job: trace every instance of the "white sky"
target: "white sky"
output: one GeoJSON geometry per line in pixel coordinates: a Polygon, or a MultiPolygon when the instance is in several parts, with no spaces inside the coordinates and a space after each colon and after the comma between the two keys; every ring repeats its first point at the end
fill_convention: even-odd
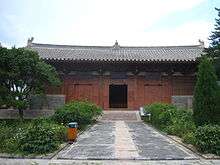
{"type": "Polygon", "coordinates": [[[0,15],[2,19],[0,23],[0,41],[2,45],[9,46],[15,45],[20,46],[26,45],[27,38],[34,36],[34,42],[41,43],[65,44],[74,45],[113,45],[116,39],[123,46],[139,46],[162,45],[183,45],[198,44],[198,39],[204,40],[208,44],[207,39],[213,29],[214,19],[217,15],[214,9],[219,2],[216,0],[77,0],[28,0],[22,0],[17,2],[14,6],[9,2],[4,2],[2,7],[0,7],[0,15]]]}

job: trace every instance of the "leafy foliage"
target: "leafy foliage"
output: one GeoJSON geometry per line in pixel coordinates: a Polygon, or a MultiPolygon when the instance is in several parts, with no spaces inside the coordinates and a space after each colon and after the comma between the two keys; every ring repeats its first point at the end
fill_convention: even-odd
{"type": "Polygon", "coordinates": [[[152,124],[153,124],[158,127],[163,127],[167,125],[171,121],[171,117],[173,112],[172,110],[176,110],[177,108],[174,106],[170,104],[159,103],[155,103],[153,104],[147,105],[144,107],[146,112],[152,113],[151,114],[151,120],[152,124]]]}
{"type": "Polygon", "coordinates": [[[209,48],[205,49],[205,52],[206,50],[208,56],[212,57],[214,60],[214,64],[218,78],[220,78],[220,10],[219,8],[215,8],[218,13],[218,18],[215,19],[216,22],[214,30],[211,35],[209,39],[211,42],[211,46],[210,44],[209,48]]]}
{"type": "Polygon", "coordinates": [[[0,99],[0,106],[5,105],[12,106],[18,108],[22,118],[22,112],[24,112],[20,110],[26,109],[29,103],[29,99],[30,95],[43,92],[45,84],[55,85],[59,85],[60,81],[56,72],[55,68],[47,64],[39,58],[38,53],[24,48],[11,48],[13,49],[0,48],[0,92],[1,90],[0,99]]]}
{"type": "Polygon", "coordinates": [[[165,114],[167,116],[162,116],[161,114],[166,111],[168,110],[175,109],[176,109],[176,107],[170,104],[158,103],[153,103],[155,104],[151,104],[144,107],[145,111],[150,112],[151,114],[151,121],[153,125],[158,126],[158,127],[162,125],[162,123],[164,124],[169,122],[170,118],[170,114],[169,113],[165,114]],[[160,118],[164,118],[164,119],[162,122],[160,118]]]}
{"type": "Polygon", "coordinates": [[[61,143],[66,140],[66,129],[67,128],[62,125],[58,125],[54,123],[50,120],[40,119],[37,119],[33,120],[24,120],[24,122],[21,122],[17,120],[0,120],[0,139],[1,137],[0,146],[0,152],[23,154],[39,154],[51,152],[58,148],[60,144],[61,143]]]}
{"type": "Polygon", "coordinates": [[[40,121],[40,123],[37,119],[37,121],[35,121],[27,128],[22,137],[22,138],[19,139],[20,143],[20,149],[25,153],[29,153],[27,154],[34,153],[39,154],[51,152],[55,150],[59,147],[60,142],[64,141],[65,140],[66,128],[63,126],[57,124],[49,123],[44,121],[40,121]]]}
{"type": "Polygon", "coordinates": [[[145,111],[147,111],[151,113],[152,117],[150,122],[155,126],[160,129],[170,134],[176,135],[181,137],[187,133],[195,130],[195,125],[192,118],[192,112],[188,111],[184,109],[180,109],[172,105],[168,104],[159,103],[155,103],[150,105],[145,106],[145,111]]]}
{"type": "Polygon", "coordinates": [[[195,124],[194,123],[192,112],[188,111],[184,109],[180,109],[176,107],[171,105],[158,103],[156,103],[149,105],[145,106],[145,111],[151,112],[152,116],[152,117],[150,122],[155,126],[165,132],[169,134],[176,135],[182,138],[184,142],[195,145],[201,151],[207,153],[213,153],[219,155],[220,155],[220,126],[218,125],[214,125],[208,124],[210,125],[199,126],[197,129],[195,124]]]}
{"type": "Polygon", "coordinates": [[[219,8],[215,8],[215,9],[218,13],[218,18],[215,19],[216,22],[214,30],[216,31],[213,31],[211,36],[210,36],[209,40],[211,40],[211,46],[212,48],[216,48],[219,47],[220,39],[220,10],[219,8]]]}
{"type": "Polygon", "coordinates": [[[56,122],[61,123],[67,124],[70,122],[78,122],[79,125],[82,125],[91,124],[94,119],[95,118],[100,115],[102,111],[101,108],[92,103],[79,101],[73,101],[75,102],[71,102],[56,110],[54,115],[53,118],[56,122]]]}
{"type": "Polygon", "coordinates": [[[195,133],[196,141],[196,145],[200,151],[208,153],[213,153],[219,155],[220,155],[220,126],[218,125],[204,125],[206,126],[202,126],[198,127],[198,128],[195,133]]]}
{"type": "Polygon", "coordinates": [[[184,135],[183,136],[183,142],[186,142],[184,143],[195,145],[196,144],[196,140],[195,133],[193,132],[189,132],[184,135]]]}
{"type": "Polygon", "coordinates": [[[193,121],[192,117],[192,113],[186,110],[177,110],[171,118],[171,124],[169,125],[165,128],[164,129],[167,133],[179,136],[179,137],[183,137],[187,133],[195,131],[196,127],[193,121]]]}
{"type": "Polygon", "coordinates": [[[220,119],[219,113],[220,109],[218,109],[218,97],[219,87],[218,87],[216,74],[211,62],[207,57],[203,57],[200,62],[198,72],[197,80],[194,93],[193,108],[193,115],[196,125],[201,125],[211,123],[215,123],[219,121],[220,119]]]}
{"type": "Polygon", "coordinates": [[[52,152],[58,148],[62,142],[66,141],[66,124],[72,121],[78,121],[80,128],[84,128],[86,125],[91,123],[96,117],[102,113],[101,109],[94,104],[87,102],[72,102],[60,108],[55,112],[54,116],[49,117],[45,117],[29,120],[25,120],[22,122],[18,120],[0,120],[0,152],[12,153],[21,154],[43,154],[47,153],[52,152]]]}
{"type": "Polygon", "coordinates": [[[0,140],[1,138],[0,145],[0,152],[15,153],[19,152],[19,146],[20,148],[19,141],[19,140],[22,136],[25,130],[26,129],[30,122],[29,120],[25,120],[25,121],[21,123],[20,121],[14,120],[0,120],[0,140]]]}

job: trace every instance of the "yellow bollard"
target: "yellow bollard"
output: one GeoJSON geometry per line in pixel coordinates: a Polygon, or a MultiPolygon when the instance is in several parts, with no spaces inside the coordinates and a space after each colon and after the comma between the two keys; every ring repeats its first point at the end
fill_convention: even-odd
{"type": "Polygon", "coordinates": [[[69,143],[74,143],[72,142],[76,141],[78,130],[77,132],[78,124],[77,122],[72,122],[68,124],[68,135],[67,135],[69,143]]]}

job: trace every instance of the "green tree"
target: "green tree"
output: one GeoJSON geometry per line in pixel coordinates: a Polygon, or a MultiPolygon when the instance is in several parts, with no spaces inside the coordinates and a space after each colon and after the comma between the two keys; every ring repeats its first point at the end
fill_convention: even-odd
{"type": "Polygon", "coordinates": [[[7,105],[7,101],[8,101],[10,97],[9,96],[9,92],[7,87],[3,85],[4,81],[9,78],[10,75],[9,70],[10,66],[8,62],[9,60],[8,52],[9,52],[7,48],[4,48],[0,47],[0,106],[5,105],[7,105]]]}
{"type": "Polygon", "coordinates": [[[217,76],[216,76],[214,68],[211,61],[211,60],[212,59],[205,56],[200,59],[200,62],[198,70],[197,81],[194,93],[193,109],[194,113],[193,114],[194,120],[197,126],[209,123],[216,123],[218,119],[220,116],[219,115],[218,102],[217,97],[219,89],[217,82],[217,76]]]}
{"type": "Polygon", "coordinates": [[[220,78],[220,9],[216,8],[215,9],[218,13],[218,18],[215,19],[215,21],[216,21],[214,30],[209,38],[209,39],[211,42],[209,48],[206,49],[205,51],[206,51],[208,56],[213,58],[214,60],[214,64],[218,78],[220,78]]]}
{"type": "Polygon", "coordinates": [[[0,95],[1,105],[5,105],[12,106],[18,109],[19,111],[20,118],[23,119],[23,110],[27,108],[30,100],[30,95],[44,92],[44,88],[46,84],[53,85],[59,85],[60,81],[57,73],[54,67],[45,63],[44,61],[39,58],[38,53],[24,48],[11,48],[13,49],[0,48],[0,88],[3,92],[0,95]]]}

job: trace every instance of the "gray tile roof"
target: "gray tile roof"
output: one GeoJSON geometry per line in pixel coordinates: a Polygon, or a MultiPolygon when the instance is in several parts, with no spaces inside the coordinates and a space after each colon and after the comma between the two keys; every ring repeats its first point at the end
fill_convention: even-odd
{"type": "Polygon", "coordinates": [[[168,46],[146,47],[122,47],[116,44],[113,46],[79,46],[61,45],[39,44],[35,43],[31,43],[27,47],[38,52],[41,58],[49,60],[71,60],[106,61],[140,61],[144,62],[147,61],[196,61],[196,58],[201,56],[201,54],[204,48],[200,45],[182,46],[168,46]]]}

